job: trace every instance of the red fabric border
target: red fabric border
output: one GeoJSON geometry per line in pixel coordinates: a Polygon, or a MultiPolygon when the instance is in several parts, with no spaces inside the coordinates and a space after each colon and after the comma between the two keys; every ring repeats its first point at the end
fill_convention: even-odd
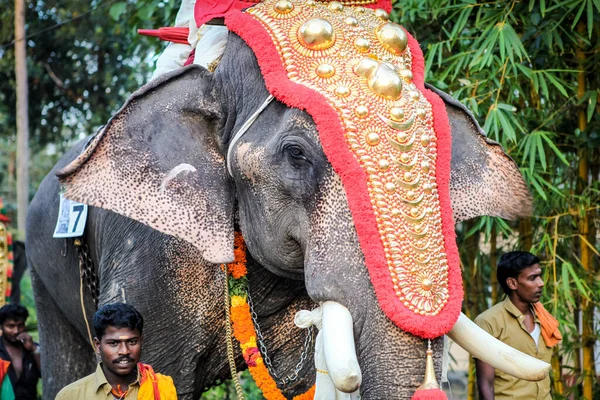
{"type": "Polygon", "coordinates": [[[348,149],[339,145],[345,142],[344,131],[337,113],[329,104],[326,98],[317,92],[289,80],[280,56],[268,34],[261,24],[251,16],[235,10],[226,16],[225,23],[229,30],[239,35],[253,50],[256,56],[268,90],[276,98],[288,106],[307,111],[313,118],[318,128],[325,154],[343,183],[369,273],[380,305],[385,314],[401,329],[424,338],[435,338],[447,333],[458,319],[463,297],[462,283],[449,194],[449,185],[451,150],[450,128],[443,101],[434,93],[424,88],[423,80],[424,62],[422,53],[416,40],[408,33],[410,49],[412,53],[414,82],[434,108],[434,126],[438,138],[436,174],[442,214],[442,227],[449,267],[448,276],[450,299],[438,316],[423,316],[416,314],[404,306],[396,296],[393,286],[366,184],[367,178],[363,169],[348,149]]]}

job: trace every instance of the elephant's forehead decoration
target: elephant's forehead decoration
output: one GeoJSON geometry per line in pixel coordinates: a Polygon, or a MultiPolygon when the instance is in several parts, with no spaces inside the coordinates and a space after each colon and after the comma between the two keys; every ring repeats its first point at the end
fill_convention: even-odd
{"type": "Polygon", "coordinates": [[[459,314],[462,290],[448,188],[450,161],[450,132],[443,102],[423,87],[423,59],[417,44],[403,28],[389,21],[386,11],[346,6],[338,2],[323,4],[314,1],[269,0],[226,19],[227,26],[244,38],[256,54],[269,91],[278,99],[291,106],[307,110],[316,122],[326,155],[343,182],[367,266],[382,309],[400,328],[422,337],[437,337],[449,331],[459,314]]]}

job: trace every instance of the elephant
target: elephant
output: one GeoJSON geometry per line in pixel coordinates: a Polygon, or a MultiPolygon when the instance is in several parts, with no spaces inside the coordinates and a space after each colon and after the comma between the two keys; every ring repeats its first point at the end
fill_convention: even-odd
{"type": "MultiPolygon", "coordinates": [[[[50,238],[57,214],[59,186],[66,185],[66,197],[91,205],[85,235],[99,279],[99,305],[121,299],[137,306],[148,322],[143,356],[156,370],[173,376],[181,399],[199,398],[203,389],[228,376],[223,301],[223,274],[218,264],[232,261],[234,231],[240,230],[248,247],[249,285],[265,340],[276,369],[288,374],[294,370],[306,333],[292,326],[293,313],[331,300],[345,306],[352,316],[356,355],[362,371],[361,395],[363,399],[409,399],[424,378],[426,341],[398,328],[384,314],[375,295],[341,180],[325,155],[315,123],[308,113],[273,100],[241,137],[230,150],[233,135],[269,95],[254,53],[238,35],[230,33],[224,56],[213,73],[195,64],[159,77],[138,90],[87,145],[81,143],[66,154],[45,179],[31,203],[27,224],[27,249],[38,311],[45,398],[51,398],[62,386],[90,372],[94,364],[84,317],[92,314],[95,306],[89,294],[81,299],[78,264],[71,240],[67,241],[68,254],[63,258],[61,239],[50,238]],[[229,150],[231,172],[227,167],[229,150]]],[[[531,212],[530,195],[515,163],[497,144],[484,136],[471,112],[442,92],[452,132],[450,191],[456,222],[482,214],[514,218],[531,212]]],[[[305,390],[314,382],[315,368],[307,363],[301,369],[297,383],[283,390],[287,399],[305,390]]],[[[431,340],[438,377],[442,356],[442,339],[431,340]]],[[[242,358],[236,352],[236,365],[242,367],[242,358]]]]}
{"type": "Polygon", "coordinates": [[[20,298],[21,294],[20,283],[25,273],[27,268],[27,264],[25,247],[25,243],[21,241],[13,241],[13,255],[14,259],[12,279],[10,299],[10,303],[20,303],[20,298]]]}

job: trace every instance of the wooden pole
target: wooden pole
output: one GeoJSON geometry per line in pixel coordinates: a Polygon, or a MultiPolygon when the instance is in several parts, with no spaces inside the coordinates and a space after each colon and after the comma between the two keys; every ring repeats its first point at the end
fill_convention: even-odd
{"type": "Polygon", "coordinates": [[[16,121],[17,133],[17,154],[16,158],[17,168],[17,226],[22,239],[24,238],[28,201],[29,173],[28,169],[29,155],[29,149],[28,145],[29,137],[28,112],[28,89],[26,55],[25,20],[25,0],[15,0],[15,14],[14,18],[15,32],[15,64],[16,86],[16,113],[17,117],[16,121]]]}

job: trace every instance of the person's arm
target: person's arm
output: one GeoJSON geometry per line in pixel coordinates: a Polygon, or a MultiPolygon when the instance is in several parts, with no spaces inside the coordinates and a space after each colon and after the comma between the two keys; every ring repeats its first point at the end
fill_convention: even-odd
{"type": "Polygon", "coordinates": [[[37,351],[39,345],[35,343],[30,335],[26,332],[23,332],[17,336],[17,340],[20,340],[22,343],[24,348],[34,354],[34,358],[39,372],[41,370],[41,365],[39,351],[37,351]]]}
{"type": "Polygon", "coordinates": [[[494,384],[495,370],[493,367],[478,359],[475,359],[476,373],[479,396],[479,400],[494,400],[494,384]]]}

